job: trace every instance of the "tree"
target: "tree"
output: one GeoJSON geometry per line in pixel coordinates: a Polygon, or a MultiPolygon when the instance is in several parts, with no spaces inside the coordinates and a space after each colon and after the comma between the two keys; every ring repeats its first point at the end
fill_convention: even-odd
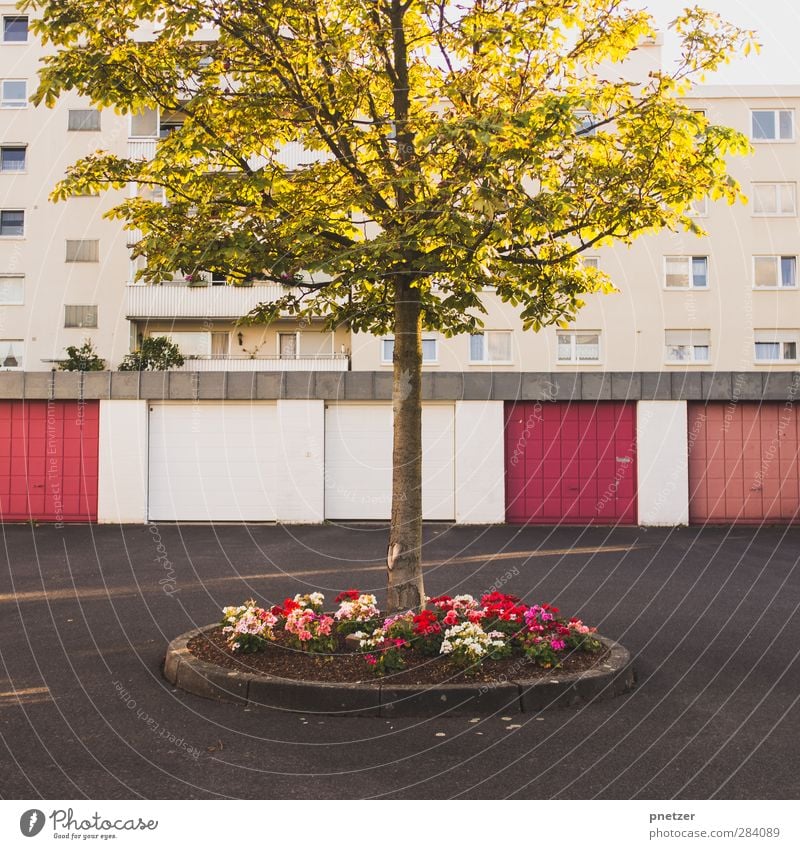
{"type": "Polygon", "coordinates": [[[91,340],[87,338],[80,347],[74,346],[69,346],[66,348],[67,358],[58,363],[59,369],[63,371],[103,371],[106,367],[106,361],[99,356],[94,349],[91,340]]]}
{"type": "Polygon", "coordinates": [[[752,42],[752,36],[701,10],[687,10],[671,24],[682,40],[682,58],[671,71],[628,81],[622,61],[654,34],[652,18],[615,0],[485,0],[142,0],[25,0],[42,17],[33,27],[56,51],[44,61],[35,101],[50,104],[65,90],[76,90],[100,106],[130,112],[152,107],[181,114],[184,123],[159,144],[153,160],[128,160],[98,152],[78,162],[54,192],[55,198],[134,183],[165,188],[168,206],[140,197],[125,199],[113,213],[144,234],[134,253],[148,257],[144,278],[155,282],[175,268],[221,271],[234,281],[259,277],[302,284],[256,310],[250,319],[268,321],[287,313],[379,334],[394,332],[394,474],[387,565],[390,609],[418,607],[424,600],[421,565],[421,329],[452,335],[480,330],[482,289],[491,285],[502,300],[517,306],[526,330],[572,320],[587,293],[612,291],[608,277],[580,263],[582,250],[664,228],[700,231],[688,212],[691,201],[707,196],[735,201],[740,189],[726,174],[724,156],[749,149],[741,134],[712,124],[679,101],[697,79],[752,42]],[[290,143],[306,151],[297,167],[283,166],[280,151],[290,143]],[[133,38],[141,21],[151,22],[147,37],[133,38]]]}
{"type": "Polygon", "coordinates": [[[150,371],[165,370],[183,365],[185,361],[177,345],[171,342],[167,337],[161,336],[157,337],[146,337],[142,341],[139,349],[126,355],[118,367],[120,371],[150,371]]]}

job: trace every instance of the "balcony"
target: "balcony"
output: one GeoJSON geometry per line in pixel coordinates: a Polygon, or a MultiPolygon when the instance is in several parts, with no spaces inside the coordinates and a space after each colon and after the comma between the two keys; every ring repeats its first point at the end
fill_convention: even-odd
{"type": "Polygon", "coordinates": [[[152,160],[155,155],[157,140],[156,138],[128,138],[128,159],[137,159],[152,160]]]}
{"type": "Polygon", "coordinates": [[[142,319],[211,318],[239,319],[248,313],[260,303],[274,301],[287,294],[288,288],[278,284],[267,283],[250,286],[216,285],[196,286],[166,283],[159,285],[129,284],[126,288],[126,317],[130,320],[142,319]]]}
{"type": "MultiPolygon", "coordinates": [[[[297,142],[288,142],[279,150],[275,159],[277,163],[291,171],[329,160],[332,156],[327,151],[309,151],[297,142]]],[[[158,138],[138,137],[128,138],[128,159],[152,160],[155,156],[158,138]]],[[[249,166],[256,170],[262,168],[268,161],[265,156],[253,155],[248,160],[249,166]]]]}
{"type": "Polygon", "coordinates": [[[187,357],[183,366],[170,370],[189,372],[233,371],[258,372],[264,371],[275,372],[305,372],[309,371],[342,372],[349,370],[349,354],[325,354],[323,355],[299,355],[295,357],[261,356],[255,358],[231,356],[187,357]]]}

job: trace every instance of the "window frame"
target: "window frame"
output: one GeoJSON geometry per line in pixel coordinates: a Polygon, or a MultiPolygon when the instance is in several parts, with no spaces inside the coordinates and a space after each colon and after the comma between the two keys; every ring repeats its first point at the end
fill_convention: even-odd
{"type": "Polygon", "coordinates": [[[24,239],[26,234],[26,218],[24,209],[14,208],[0,209],[0,239],[7,240],[20,239],[24,239]],[[18,234],[7,233],[3,233],[2,228],[2,216],[6,213],[20,213],[22,216],[22,232],[18,234]]]}
{"type": "Polygon", "coordinates": [[[99,325],[99,308],[97,304],[64,304],[64,329],[97,329],[99,325]],[[69,310],[83,310],[85,315],[87,311],[93,310],[94,317],[93,319],[94,323],[90,323],[82,321],[76,321],[69,324],[69,310]]]}
{"type": "Polygon", "coordinates": [[[778,255],[756,254],[752,256],[752,287],[754,291],[798,291],[797,271],[798,263],[798,256],[795,254],[782,254],[778,255]],[[794,261],[794,280],[793,285],[788,286],[784,285],[780,282],[770,285],[758,285],[756,268],[758,260],[775,260],[774,264],[776,272],[775,279],[781,282],[782,278],[782,261],[785,259],[790,259],[794,261]]]}
{"type": "Polygon", "coordinates": [[[16,366],[5,366],[5,358],[0,358],[0,371],[20,371],[24,370],[25,356],[25,339],[0,339],[0,351],[2,351],[2,347],[4,343],[13,344],[18,344],[21,348],[20,360],[16,366]]]}
{"type": "Polygon", "coordinates": [[[800,330],[774,329],[755,329],[753,340],[753,364],[760,364],[791,365],[800,362],[798,355],[800,351],[800,330]],[[758,358],[757,349],[758,344],[780,345],[781,356],[777,359],[772,358],[768,359],[758,358]],[[789,358],[783,356],[786,344],[794,345],[794,358],[789,358]]]}
{"type": "Polygon", "coordinates": [[[488,366],[501,365],[511,365],[514,363],[513,356],[513,331],[506,329],[485,329],[475,334],[468,334],[468,361],[470,365],[475,365],[479,366],[484,365],[488,366]],[[509,339],[509,351],[510,359],[506,360],[494,360],[488,358],[489,347],[486,343],[486,335],[501,334],[506,335],[509,339]],[[480,360],[476,360],[472,358],[472,338],[476,336],[480,336],[484,338],[484,343],[483,350],[484,358],[480,360]]]}
{"type": "Polygon", "coordinates": [[[0,80],[0,109],[27,109],[29,103],[28,96],[28,80],[25,78],[4,78],[0,80]],[[6,99],[5,94],[5,83],[22,83],[25,88],[25,93],[23,99],[6,99]]]}
{"type": "Polygon", "coordinates": [[[664,255],[663,262],[663,267],[662,288],[666,291],[710,291],[710,257],[707,255],[664,255]],[[687,276],[688,282],[686,286],[672,286],[667,283],[669,262],[675,260],[685,260],[688,265],[688,272],[687,276]],[[704,260],[705,264],[705,285],[699,286],[695,284],[694,269],[694,264],[695,260],[704,260]]]}
{"type": "Polygon", "coordinates": [[[765,218],[792,218],[797,217],[797,186],[796,182],[790,181],[758,181],[752,183],[753,191],[753,210],[752,217],[765,218]],[[773,187],[774,191],[775,207],[776,212],[760,212],[755,209],[755,191],[756,187],[765,187],[767,186],[773,187]],[[791,212],[783,212],[779,211],[779,198],[781,186],[790,186],[792,191],[793,209],[791,212]]]}
{"type": "Polygon", "coordinates": [[[74,108],[68,109],[67,132],[102,132],[102,117],[100,109],[91,108],[74,108]],[[71,127],[70,123],[72,115],[77,113],[91,114],[97,116],[97,127],[71,127]]]}
{"type": "Polygon", "coordinates": [[[30,17],[26,15],[12,13],[10,14],[2,14],[2,30],[0,33],[0,44],[5,45],[18,45],[23,46],[30,43],[30,17]],[[5,23],[7,19],[12,19],[19,20],[24,19],[26,23],[26,31],[24,40],[7,40],[5,37],[5,23]]]}
{"type": "Polygon", "coordinates": [[[752,143],[757,144],[788,144],[796,142],[795,115],[795,110],[783,108],[750,108],[750,133],[749,138],[752,143]],[[773,117],[773,125],[776,133],[776,137],[758,138],[754,134],[755,127],[754,122],[756,113],[771,113],[773,117]],[[791,138],[780,138],[780,113],[785,113],[790,114],[791,124],[791,138]]]}
{"type": "Polygon", "coordinates": [[[602,338],[602,331],[591,329],[556,329],[556,354],[555,361],[557,365],[574,365],[587,366],[602,365],[603,361],[604,349],[602,338]],[[577,337],[593,335],[597,337],[597,345],[598,355],[596,359],[580,359],[577,355],[577,337]],[[570,359],[562,359],[559,355],[559,346],[560,348],[559,336],[570,336],[570,359]]]}
{"type": "Polygon", "coordinates": [[[666,366],[707,366],[713,364],[711,332],[710,328],[664,328],[664,334],[663,361],[666,366]],[[682,333],[691,335],[697,333],[707,333],[708,340],[707,344],[700,344],[692,340],[688,344],[676,343],[668,343],[667,338],[668,333],[682,333]],[[689,359],[671,359],[668,355],[669,348],[689,348],[691,355],[689,359]],[[705,359],[697,359],[696,354],[696,348],[706,348],[709,356],[705,359]]]}
{"type": "Polygon", "coordinates": [[[24,297],[25,293],[25,274],[7,272],[9,273],[0,273],[0,287],[3,281],[8,280],[17,280],[21,281],[21,292],[19,300],[0,300],[0,307],[13,306],[19,306],[24,305],[25,301],[24,297]]]}
{"type": "Polygon", "coordinates": [[[27,167],[28,163],[27,154],[27,144],[2,143],[4,144],[0,144],[0,174],[5,174],[14,175],[27,173],[27,167]],[[2,160],[3,152],[8,150],[22,150],[24,155],[23,158],[23,167],[20,169],[11,169],[3,168],[2,160]]]}
{"type": "MultiPolygon", "coordinates": [[[[438,336],[431,334],[423,334],[422,341],[434,342],[435,352],[435,359],[426,359],[424,355],[424,345],[423,348],[423,359],[422,363],[423,367],[431,365],[439,365],[439,354],[440,348],[438,336]]],[[[385,355],[385,342],[392,342],[392,356],[393,354],[395,337],[392,333],[381,337],[380,341],[381,365],[390,366],[394,363],[392,357],[387,359],[385,355]]]]}
{"type": "Polygon", "coordinates": [[[65,239],[65,263],[71,264],[100,263],[100,239],[65,239]],[[69,258],[69,243],[79,244],[80,243],[91,243],[95,244],[97,248],[96,252],[97,256],[95,259],[85,259],[69,258]]]}

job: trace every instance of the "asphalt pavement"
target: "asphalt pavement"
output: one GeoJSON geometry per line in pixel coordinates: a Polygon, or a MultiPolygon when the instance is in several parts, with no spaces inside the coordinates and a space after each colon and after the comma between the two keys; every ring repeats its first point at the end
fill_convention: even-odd
{"type": "Polygon", "coordinates": [[[383,596],[386,529],[378,525],[269,526],[160,524],[145,526],[4,526],[0,578],[0,796],[5,799],[276,798],[793,799],[800,795],[800,560],[800,528],[707,528],[703,529],[451,527],[432,524],[425,528],[426,589],[429,593],[482,592],[496,585],[529,601],[550,602],[624,644],[634,654],[639,683],[633,692],[612,701],[530,715],[501,711],[492,716],[412,719],[346,718],[276,712],[205,700],[174,690],[160,675],[168,640],[190,628],[218,620],[220,608],[252,596],[269,602],[314,589],[329,596],[352,586],[383,596]]]}

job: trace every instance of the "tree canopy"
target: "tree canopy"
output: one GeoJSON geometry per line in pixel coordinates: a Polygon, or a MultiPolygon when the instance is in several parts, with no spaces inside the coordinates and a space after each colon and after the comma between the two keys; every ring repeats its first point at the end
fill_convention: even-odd
{"type": "Polygon", "coordinates": [[[179,113],[184,123],[159,144],[153,159],[126,159],[98,151],[77,163],[54,191],[55,198],[134,182],[166,191],[167,205],[142,195],[124,200],[113,212],[144,233],[134,252],[148,258],[144,278],[155,281],[176,268],[221,270],[233,281],[256,277],[306,284],[259,312],[266,319],[288,309],[347,322],[355,329],[383,333],[393,329],[393,285],[398,274],[410,275],[421,298],[422,326],[449,334],[477,329],[483,309],[480,294],[486,285],[517,307],[526,328],[573,319],[584,294],[612,288],[602,272],[581,265],[580,251],[662,228],[698,230],[688,205],[707,195],[732,201],[739,190],[726,174],[724,156],[748,150],[742,135],[712,124],[676,99],[752,38],[712,14],[688,9],[671,24],[683,41],[682,58],[669,72],[654,71],[645,79],[627,79],[623,60],[654,34],[651,17],[617,0],[476,0],[470,3],[419,0],[26,0],[23,5],[39,14],[34,31],[57,49],[44,60],[36,101],[52,104],[63,91],[74,88],[98,105],[129,113],[151,107],[179,113]],[[298,164],[286,166],[285,146],[296,146],[298,164]]]}

